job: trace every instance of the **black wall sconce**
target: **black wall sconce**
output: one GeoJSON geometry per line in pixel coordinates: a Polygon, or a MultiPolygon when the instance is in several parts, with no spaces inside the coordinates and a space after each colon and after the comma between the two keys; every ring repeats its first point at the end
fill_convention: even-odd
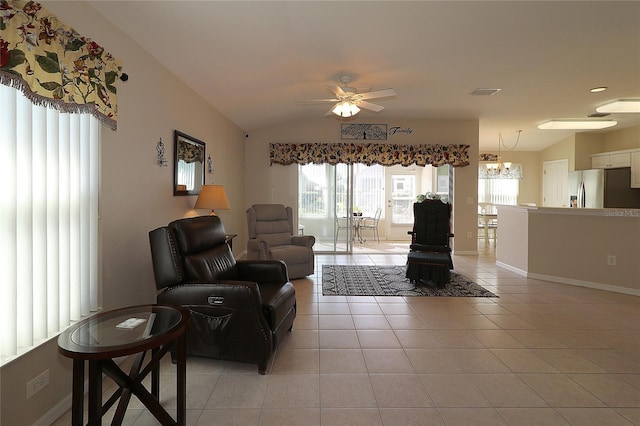
{"type": "Polygon", "coordinates": [[[156,146],[157,156],[157,162],[158,166],[163,167],[161,166],[166,166],[168,162],[165,157],[166,151],[165,147],[162,141],[162,137],[160,139],[156,146]]]}
{"type": "Polygon", "coordinates": [[[209,174],[213,174],[213,162],[210,154],[207,159],[207,163],[208,171],[209,174]]]}

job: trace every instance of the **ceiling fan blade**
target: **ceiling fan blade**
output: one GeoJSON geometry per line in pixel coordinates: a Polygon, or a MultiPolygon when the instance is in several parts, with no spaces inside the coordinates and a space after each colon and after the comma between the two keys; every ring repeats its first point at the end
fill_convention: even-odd
{"type": "Polygon", "coordinates": [[[359,93],[358,96],[361,99],[370,99],[396,96],[396,93],[394,89],[389,88],[371,92],[359,93]]]}
{"type": "Polygon", "coordinates": [[[338,86],[332,85],[326,85],[326,87],[330,89],[336,96],[337,97],[341,97],[346,95],[346,94],[342,88],[338,86]]]}
{"type": "Polygon", "coordinates": [[[386,108],[380,105],[379,105],[364,101],[359,101],[356,103],[358,107],[376,112],[379,112],[386,108]]]}
{"type": "Polygon", "coordinates": [[[340,99],[336,99],[330,98],[332,99],[317,99],[311,100],[295,101],[296,105],[310,105],[323,103],[330,102],[338,102],[339,100],[340,99]]]}

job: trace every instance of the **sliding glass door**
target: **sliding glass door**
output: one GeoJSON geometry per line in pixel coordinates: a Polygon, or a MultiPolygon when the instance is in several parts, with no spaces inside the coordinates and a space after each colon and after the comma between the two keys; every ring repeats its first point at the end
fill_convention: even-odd
{"type": "Polygon", "coordinates": [[[352,194],[353,168],[349,165],[309,164],[299,166],[299,178],[298,221],[301,231],[316,236],[315,252],[322,252],[351,253],[352,229],[350,218],[353,211],[352,194]]]}
{"type": "Polygon", "coordinates": [[[371,243],[354,235],[353,214],[357,213],[361,218],[372,218],[376,215],[377,209],[381,209],[380,228],[380,239],[394,241],[404,241],[409,239],[408,232],[413,227],[413,205],[418,194],[429,192],[436,193],[447,201],[451,188],[451,177],[449,165],[438,168],[413,166],[408,167],[355,164],[351,165],[308,164],[299,166],[298,222],[302,233],[316,236],[315,252],[351,253],[355,243],[359,248],[371,243]]]}

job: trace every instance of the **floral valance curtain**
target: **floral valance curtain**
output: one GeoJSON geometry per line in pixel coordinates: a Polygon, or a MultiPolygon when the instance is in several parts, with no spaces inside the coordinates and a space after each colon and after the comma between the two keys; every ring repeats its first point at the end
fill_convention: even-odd
{"type": "Polygon", "coordinates": [[[115,130],[117,117],[117,107],[115,83],[122,73],[121,63],[94,41],[79,34],[38,3],[31,1],[0,0],[0,83],[17,88],[23,92],[34,104],[43,105],[67,112],[87,112],[92,114],[115,130]]]}
{"type": "Polygon", "coordinates": [[[177,146],[178,151],[177,155],[179,160],[183,160],[187,163],[201,162],[202,164],[204,161],[204,147],[199,145],[192,144],[186,143],[178,143],[177,146]]]}
{"type": "Polygon", "coordinates": [[[438,166],[448,164],[454,167],[463,167],[469,165],[468,145],[446,145],[428,144],[410,145],[367,143],[303,143],[299,144],[289,143],[270,143],[270,163],[283,165],[296,164],[322,163],[335,164],[342,163],[349,164],[360,163],[368,165],[378,164],[386,166],[399,165],[408,166],[414,164],[421,166],[431,165],[438,166]]]}

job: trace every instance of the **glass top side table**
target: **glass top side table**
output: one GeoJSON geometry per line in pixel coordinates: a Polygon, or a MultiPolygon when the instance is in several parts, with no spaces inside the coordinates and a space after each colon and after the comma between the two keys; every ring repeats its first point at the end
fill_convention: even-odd
{"type": "Polygon", "coordinates": [[[62,355],[73,359],[73,381],[72,426],[83,425],[84,373],[85,361],[89,362],[89,396],[88,417],[90,425],[99,425],[103,415],[115,402],[119,400],[112,424],[121,424],[131,395],[136,395],[162,425],[185,425],[186,408],[185,403],[186,375],[186,344],[185,333],[189,319],[189,312],[186,308],[164,305],[141,305],[103,312],[73,325],[59,335],[58,348],[62,355]],[[176,356],[177,382],[177,420],[173,419],[159,403],[159,363],[162,357],[175,346],[176,356]],[[116,381],[118,388],[103,406],[102,402],[102,372],[116,381]],[[126,373],[112,360],[125,355],[135,355],[131,371],[126,373]],[[142,385],[142,381],[151,372],[151,393],[142,385]],[[151,351],[151,357],[145,365],[144,361],[146,353],[151,351]]]}

